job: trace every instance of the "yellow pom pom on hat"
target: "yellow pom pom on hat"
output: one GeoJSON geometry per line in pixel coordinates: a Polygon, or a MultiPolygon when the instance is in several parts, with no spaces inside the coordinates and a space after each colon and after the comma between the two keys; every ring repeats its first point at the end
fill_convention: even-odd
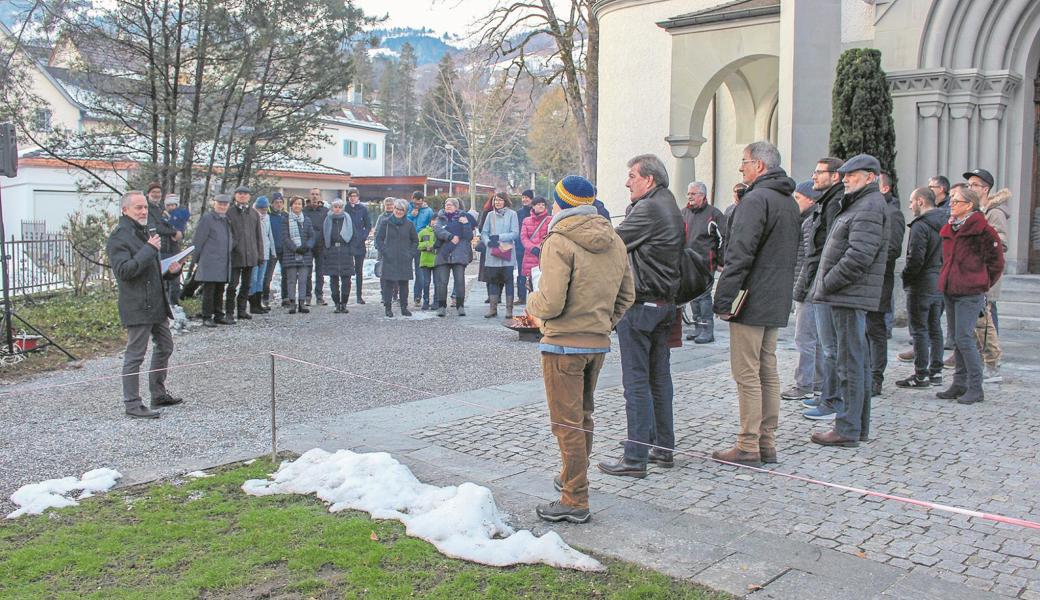
{"type": "Polygon", "coordinates": [[[578,206],[589,205],[595,201],[596,189],[592,183],[583,177],[574,175],[571,175],[564,178],[557,183],[553,193],[554,199],[559,206],[564,209],[578,206]]]}

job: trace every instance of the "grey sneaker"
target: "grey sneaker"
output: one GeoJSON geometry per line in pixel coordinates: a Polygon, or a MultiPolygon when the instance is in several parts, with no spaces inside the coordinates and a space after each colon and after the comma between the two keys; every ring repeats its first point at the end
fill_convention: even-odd
{"type": "Polygon", "coordinates": [[[553,522],[566,521],[572,523],[580,524],[588,522],[592,516],[589,509],[582,509],[564,505],[559,501],[553,501],[547,504],[538,505],[536,508],[536,513],[541,519],[553,522]]]}
{"type": "Polygon", "coordinates": [[[781,398],[788,400],[799,400],[811,398],[813,395],[813,390],[810,388],[802,388],[796,385],[789,388],[781,393],[781,398]]]}
{"type": "Polygon", "coordinates": [[[999,367],[992,367],[987,365],[984,372],[983,383],[998,383],[1003,381],[1003,378],[1000,372],[999,367]]]}
{"type": "Polygon", "coordinates": [[[125,408],[126,415],[132,418],[145,419],[159,418],[162,412],[145,407],[141,400],[136,402],[126,403],[125,408]]]}

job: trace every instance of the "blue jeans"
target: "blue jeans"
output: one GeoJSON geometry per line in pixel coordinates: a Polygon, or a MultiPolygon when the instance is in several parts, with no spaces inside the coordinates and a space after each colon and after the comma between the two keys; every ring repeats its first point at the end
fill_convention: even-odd
{"type": "Polygon", "coordinates": [[[823,370],[821,374],[821,409],[828,412],[840,410],[842,405],[842,387],[839,381],[837,361],[837,338],[830,305],[816,303],[814,309],[818,339],[823,357],[823,370]]]}
{"type": "Polygon", "coordinates": [[[413,284],[413,293],[412,297],[416,300],[417,303],[422,300],[421,294],[423,287],[423,274],[422,269],[420,266],[420,258],[418,252],[413,258],[414,283],[413,284]]]}
{"type": "Polygon", "coordinates": [[[627,438],[624,454],[626,459],[633,462],[647,463],[649,448],[646,443],[669,449],[674,447],[673,415],[672,411],[673,387],[670,371],[670,351],[667,342],[672,321],[675,317],[675,304],[651,306],[636,301],[616,326],[620,347],[627,425],[627,438]]]}
{"type": "Polygon", "coordinates": [[[857,440],[869,434],[871,391],[868,385],[870,370],[869,352],[866,335],[866,313],[862,310],[843,307],[831,306],[830,310],[837,339],[837,360],[838,376],[842,389],[843,403],[836,416],[835,430],[842,438],[857,440]]]}
{"type": "Polygon", "coordinates": [[[936,294],[918,294],[911,292],[907,294],[907,307],[909,322],[909,329],[912,337],[915,356],[915,374],[921,378],[941,373],[943,365],[943,334],[941,326],[943,307],[943,296],[936,294]]]}
{"type": "Polygon", "coordinates": [[[985,296],[981,294],[961,296],[944,295],[947,320],[947,326],[952,333],[954,345],[955,369],[953,386],[966,389],[965,397],[981,399],[983,394],[982,383],[983,361],[976,342],[975,324],[986,305],[985,296]]]}
{"type": "Polygon", "coordinates": [[[249,290],[249,296],[263,291],[264,278],[266,273],[266,269],[268,261],[264,259],[259,265],[252,269],[249,290]]]}
{"type": "Polygon", "coordinates": [[[794,342],[799,355],[795,373],[795,385],[804,390],[822,391],[825,357],[817,334],[816,313],[816,304],[809,302],[796,303],[795,322],[795,337],[794,342]]]}

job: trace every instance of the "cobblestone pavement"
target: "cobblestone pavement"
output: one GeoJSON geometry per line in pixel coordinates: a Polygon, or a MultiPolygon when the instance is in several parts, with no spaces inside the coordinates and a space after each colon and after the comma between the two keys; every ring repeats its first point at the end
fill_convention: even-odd
{"type": "MultiPolygon", "coordinates": [[[[733,442],[737,425],[735,387],[726,362],[675,375],[676,448],[703,456],[683,455],[671,471],[654,467],[646,479],[617,478],[589,469],[594,511],[597,492],[646,501],[668,509],[740,523],[764,531],[1008,597],[1040,600],[1040,535],[1035,531],[874,498],[715,463],[702,457],[733,442]]],[[[857,449],[824,448],[807,442],[815,424],[800,417],[799,403],[784,400],[778,435],[780,462],[774,469],[821,480],[1040,522],[1040,468],[1035,441],[1040,437],[1040,410],[1034,390],[1040,378],[1024,369],[1000,385],[987,385],[987,402],[968,407],[936,399],[931,392],[898,389],[888,383],[885,394],[873,402],[873,440],[857,449]]],[[[534,473],[556,468],[559,458],[554,438],[549,434],[547,409],[541,402],[414,431],[412,437],[476,457],[520,465],[534,473]]],[[[618,456],[625,433],[624,392],[620,386],[598,391],[593,463],[618,456]]],[[[795,354],[788,350],[780,352],[781,373],[790,373],[795,354]]],[[[897,363],[890,365],[890,374],[908,370],[897,363]]]]}

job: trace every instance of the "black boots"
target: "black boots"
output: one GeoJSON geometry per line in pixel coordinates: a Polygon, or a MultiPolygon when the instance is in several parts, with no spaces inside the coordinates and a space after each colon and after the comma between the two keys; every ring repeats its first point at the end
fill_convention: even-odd
{"type": "Polygon", "coordinates": [[[402,316],[407,317],[413,316],[412,314],[408,309],[408,304],[406,300],[402,299],[400,302],[400,309],[402,316]]]}
{"type": "Polygon", "coordinates": [[[393,318],[394,314],[392,310],[392,305],[388,303],[384,305],[385,307],[385,316],[389,318],[393,318]]]}

